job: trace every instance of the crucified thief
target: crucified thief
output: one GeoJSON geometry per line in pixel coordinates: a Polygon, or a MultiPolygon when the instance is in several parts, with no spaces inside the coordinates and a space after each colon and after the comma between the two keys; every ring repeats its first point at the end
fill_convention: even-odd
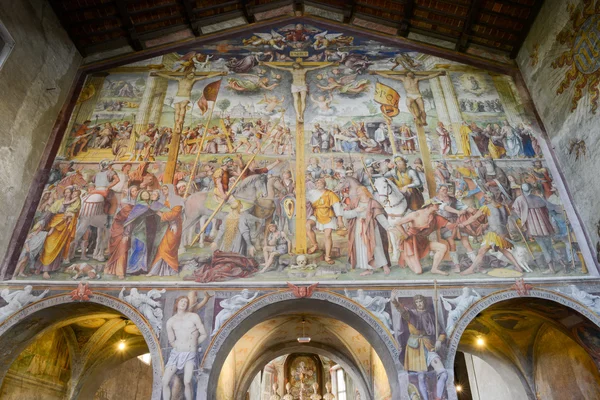
{"type": "Polygon", "coordinates": [[[396,72],[392,74],[388,71],[373,71],[371,72],[386,78],[402,82],[406,93],[406,104],[416,123],[422,126],[427,126],[425,106],[419,87],[419,82],[431,79],[441,75],[445,75],[445,71],[441,71],[429,74],[415,73],[411,71],[404,73],[398,73],[396,72]]]}

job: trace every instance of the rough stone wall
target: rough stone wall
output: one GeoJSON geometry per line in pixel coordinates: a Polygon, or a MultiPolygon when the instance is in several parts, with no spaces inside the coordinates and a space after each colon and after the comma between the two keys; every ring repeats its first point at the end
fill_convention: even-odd
{"type": "Polygon", "coordinates": [[[593,101],[594,93],[591,87],[594,81],[598,83],[598,71],[593,71],[600,66],[598,54],[599,45],[595,22],[586,26],[584,21],[592,22],[600,14],[593,14],[593,7],[598,0],[578,0],[572,1],[546,0],[519,54],[517,61],[527,86],[550,139],[550,144],[557,157],[559,166],[579,214],[593,245],[599,241],[596,225],[599,219],[597,201],[600,196],[600,186],[597,179],[597,172],[600,167],[600,139],[598,121],[600,111],[593,111],[593,101]],[[587,155],[580,155],[578,160],[575,149],[570,153],[572,140],[585,140],[587,155]],[[578,29],[574,28],[571,14],[584,25],[578,29]],[[562,43],[557,37],[562,30],[566,40],[562,43]],[[587,3],[592,6],[588,13],[583,12],[587,3]],[[574,101],[580,89],[582,97],[579,101],[574,101]],[[558,93],[563,82],[565,83],[562,93],[558,93]],[[558,60],[564,55],[564,65],[558,60]]]}
{"type": "Polygon", "coordinates": [[[3,228],[0,234],[0,258],[3,258],[13,230],[54,124],[67,96],[81,61],[81,57],[63,29],[47,1],[43,0],[13,0],[0,2],[0,18],[16,42],[14,49],[0,72],[0,156],[0,224],[3,228]]]}

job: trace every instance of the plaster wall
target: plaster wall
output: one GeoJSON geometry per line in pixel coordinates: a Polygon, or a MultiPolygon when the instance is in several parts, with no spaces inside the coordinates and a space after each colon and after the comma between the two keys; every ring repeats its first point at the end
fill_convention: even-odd
{"type": "Polygon", "coordinates": [[[133,400],[148,400],[151,398],[152,384],[152,368],[135,357],[123,363],[113,370],[109,377],[103,381],[95,395],[93,400],[103,400],[123,398],[133,400]]]}
{"type": "Polygon", "coordinates": [[[503,376],[492,366],[477,356],[465,353],[464,355],[469,376],[470,390],[473,400],[502,400],[506,399],[519,400],[529,400],[521,383],[515,375],[511,379],[505,375],[503,376]]]}
{"type": "Polygon", "coordinates": [[[11,234],[21,210],[54,124],[68,94],[81,61],[81,57],[59,22],[47,1],[43,0],[0,1],[0,19],[17,43],[0,72],[0,121],[0,188],[0,206],[3,212],[0,218],[0,223],[4,228],[0,236],[0,258],[4,256],[11,234]]]}
{"type": "Polygon", "coordinates": [[[591,20],[598,17],[597,0],[583,1],[546,0],[518,56],[517,61],[523,77],[550,139],[550,145],[556,156],[560,170],[564,175],[576,209],[593,244],[597,243],[599,238],[596,226],[598,219],[596,202],[600,194],[600,187],[597,183],[596,172],[600,166],[600,140],[598,122],[599,112],[595,110],[594,102],[597,101],[598,92],[593,89],[598,83],[598,73],[596,65],[587,66],[587,57],[591,57],[591,63],[598,63],[598,42],[593,40],[596,34],[591,20]],[[580,140],[585,140],[586,155],[577,156],[572,144],[580,140]],[[585,38],[591,38],[592,42],[586,42],[585,38]],[[579,91],[582,98],[577,101],[579,91]]]}
{"type": "Polygon", "coordinates": [[[597,384],[600,378],[597,367],[587,353],[571,339],[561,332],[553,328],[545,330],[539,337],[536,344],[535,361],[535,378],[536,394],[538,398],[550,400],[564,399],[566,393],[572,400],[592,400],[600,397],[600,389],[597,384]]]}

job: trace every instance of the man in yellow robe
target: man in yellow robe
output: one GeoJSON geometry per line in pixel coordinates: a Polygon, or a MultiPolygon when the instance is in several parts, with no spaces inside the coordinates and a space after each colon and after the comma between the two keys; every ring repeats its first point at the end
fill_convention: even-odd
{"type": "Polygon", "coordinates": [[[472,131],[468,124],[464,120],[460,128],[460,148],[464,156],[467,157],[471,156],[471,154],[470,135],[472,131]]]}
{"type": "Polygon", "coordinates": [[[318,246],[315,229],[324,232],[325,238],[325,261],[329,264],[335,263],[331,258],[331,253],[333,246],[333,242],[332,233],[334,229],[343,229],[342,208],[339,197],[333,192],[326,188],[326,182],[324,178],[316,180],[316,188],[308,191],[307,198],[312,207],[313,213],[306,222],[307,234],[311,244],[308,253],[312,254],[318,250],[318,246]]]}
{"type": "Polygon", "coordinates": [[[48,223],[47,228],[49,230],[41,252],[39,261],[38,272],[43,272],[44,279],[50,279],[49,272],[57,271],[60,267],[64,257],[68,257],[69,247],[74,237],[77,224],[77,217],[81,208],[81,201],[78,190],[69,187],[64,190],[63,198],[55,201],[50,207],[49,212],[53,214],[48,223]]]}

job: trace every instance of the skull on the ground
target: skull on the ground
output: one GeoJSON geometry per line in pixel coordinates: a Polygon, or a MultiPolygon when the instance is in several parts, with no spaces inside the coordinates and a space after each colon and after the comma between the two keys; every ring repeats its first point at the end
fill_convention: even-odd
{"type": "Polygon", "coordinates": [[[297,266],[300,268],[304,268],[307,264],[308,260],[306,256],[307,255],[298,255],[296,259],[297,266]]]}

